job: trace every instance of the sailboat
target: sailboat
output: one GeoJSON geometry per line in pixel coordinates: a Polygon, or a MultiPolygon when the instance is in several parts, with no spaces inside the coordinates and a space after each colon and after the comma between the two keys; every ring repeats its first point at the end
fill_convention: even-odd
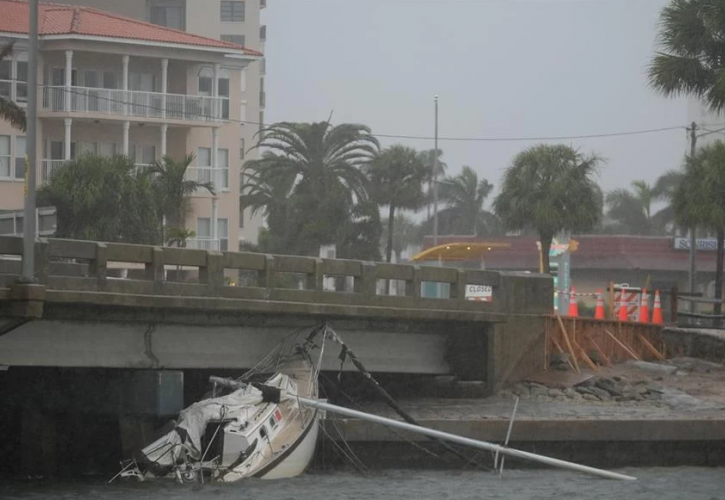
{"type": "MultiPolygon", "coordinates": [[[[400,408],[377,382],[328,324],[313,328],[303,343],[293,342],[290,350],[279,347],[256,367],[238,379],[210,377],[213,388],[209,396],[183,410],[166,433],[122,463],[123,468],[111,481],[119,477],[133,477],[143,480],[155,478],[175,478],[180,482],[236,482],[246,478],[281,479],[299,476],[309,467],[315,453],[321,422],[327,412],[372,422],[397,429],[420,434],[438,442],[452,443],[611,479],[634,480],[632,476],[599,469],[423,427],[400,408]],[[319,373],[326,339],[331,339],[342,346],[341,360],[350,359],[405,421],[395,420],[331,404],[319,398],[319,373]],[[313,362],[312,353],[319,350],[317,362],[313,362]]],[[[452,453],[461,453],[447,445],[452,453]]]]}
{"type": "Polygon", "coordinates": [[[290,348],[285,348],[283,343],[257,366],[238,379],[210,377],[213,388],[208,396],[183,410],[162,436],[122,463],[122,470],[116,477],[134,477],[140,480],[159,478],[174,478],[181,483],[210,482],[235,482],[246,478],[279,479],[298,476],[308,468],[314,456],[323,411],[298,404],[297,397],[318,398],[319,361],[313,363],[312,352],[318,350],[320,359],[324,351],[325,329],[314,328],[302,343],[293,342],[290,348]],[[321,337],[320,345],[314,342],[321,337]]]}

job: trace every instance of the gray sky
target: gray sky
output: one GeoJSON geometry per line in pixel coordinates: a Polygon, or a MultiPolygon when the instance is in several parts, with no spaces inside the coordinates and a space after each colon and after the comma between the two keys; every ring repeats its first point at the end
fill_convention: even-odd
{"type": "MultiPolygon", "coordinates": [[[[655,30],[661,8],[669,2],[659,0],[270,0],[262,21],[268,25],[266,90],[269,98],[265,121],[323,121],[334,110],[333,123],[354,122],[370,125],[376,134],[433,136],[433,95],[440,95],[440,137],[530,137],[569,136],[631,131],[687,125],[686,101],[661,98],[647,87],[646,67],[655,47],[655,30]]],[[[684,129],[650,134],[559,141],[608,158],[599,178],[605,190],[628,185],[631,180],[642,178],[652,183],[664,171],[679,166],[688,143],[684,129]]],[[[467,164],[499,187],[501,173],[516,153],[534,142],[440,142],[451,174],[467,164]]],[[[434,147],[432,140],[383,139],[384,146],[397,142],[421,149],[434,147]]]]}

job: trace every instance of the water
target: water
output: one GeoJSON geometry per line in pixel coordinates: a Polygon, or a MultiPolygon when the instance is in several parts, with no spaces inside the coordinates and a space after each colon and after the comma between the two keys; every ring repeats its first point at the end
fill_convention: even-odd
{"type": "Polygon", "coordinates": [[[552,470],[505,471],[503,479],[499,479],[488,472],[386,471],[365,476],[343,472],[308,474],[295,479],[276,481],[252,480],[238,484],[195,487],[170,483],[128,483],[108,485],[102,482],[65,483],[35,482],[30,481],[0,484],[0,499],[69,500],[86,499],[111,500],[255,500],[338,500],[389,500],[496,499],[519,500],[570,499],[725,500],[725,469],[685,468],[645,468],[620,471],[638,478],[634,483],[601,479],[574,473],[552,470]]]}

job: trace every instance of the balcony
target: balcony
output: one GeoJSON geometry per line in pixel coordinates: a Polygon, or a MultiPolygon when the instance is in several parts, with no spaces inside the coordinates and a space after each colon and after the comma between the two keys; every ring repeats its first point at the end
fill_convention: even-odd
{"type": "Polygon", "coordinates": [[[202,250],[211,251],[216,251],[220,250],[220,239],[204,238],[189,238],[186,242],[186,248],[202,250]]]}
{"type": "MultiPolygon", "coordinates": [[[[229,190],[229,168],[213,167],[189,167],[186,176],[188,180],[195,181],[203,184],[210,183],[216,192],[225,191],[229,190]]],[[[201,194],[207,191],[203,190],[201,194]]]]}
{"type": "Polygon", "coordinates": [[[184,122],[223,122],[222,111],[224,98],[204,96],[192,96],[176,94],[82,87],[44,86],[42,98],[42,111],[66,113],[67,112],[97,115],[183,121],[184,122]]]}
{"type": "MultiPolygon", "coordinates": [[[[45,159],[39,161],[39,170],[37,183],[40,185],[46,184],[50,179],[54,171],[69,160],[62,160],[45,159]]],[[[135,166],[138,173],[150,167],[152,164],[141,164],[137,163],[135,166]]]]}

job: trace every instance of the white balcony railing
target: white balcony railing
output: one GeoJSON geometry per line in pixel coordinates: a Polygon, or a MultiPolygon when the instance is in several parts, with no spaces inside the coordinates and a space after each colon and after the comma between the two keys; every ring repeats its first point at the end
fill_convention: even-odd
{"type": "Polygon", "coordinates": [[[204,96],[194,96],[149,92],[80,87],[43,86],[42,107],[43,111],[64,112],[67,104],[70,112],[96,114],[189,121],[215,122],[222,121],[222,102],[224,98],[204,96]]]}
{"type": "Polygon", "coordinates": [[[39,177],[39,183],[44,184],[48,182],[54,170],[64,164],[67,160],[46,160],[48,159],[39,161],[40,166],[39,177]]]}
{"type": "Polygon", "coordinates": [[[215,191],[226,191],[229,187],[229,171],[227,168],[209,167],[190,167],[187,171],[187,179],[201,183],[211,183],[215,191]]]}
{"type": "MultiPolygon", "coordinates": [[[[38,180],[40,184],[44,184],[49,181],[54,171],[68,160],[50,160],[46,159],[39,161],[39,178],[38,180]]],[[[135,164],[136,172],[141,172],[149,168],[152,164],[135,164]]]]}
{"type": "Polygon", "coordinates": [[[202,238],[189,238],[186,243],[186,248],[202,250],[213,251],[218,251],[220,247],[220,239],[202,238]]]}

